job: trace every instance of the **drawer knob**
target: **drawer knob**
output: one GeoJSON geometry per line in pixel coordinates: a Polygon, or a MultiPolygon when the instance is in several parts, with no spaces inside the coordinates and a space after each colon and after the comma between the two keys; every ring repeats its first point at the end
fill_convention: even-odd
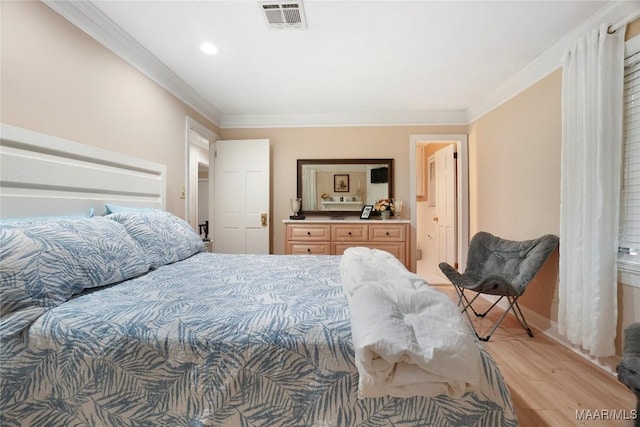
{"type": "Polygon", "coordinates": [[[351,232],[347,232],[349,233],[347,234],[351,236],[353,234],[351,232]]]}
{"type": "Polygon", "coordinates": [[[386,235],[389,236],[389,232],[386,232],[386,235]]]}
{"type": "Polygon", "coordinates": [[[311,250],[310,248],[309,248],[307,248],[307,252],[309,252],[310,254],[311,250]]]}
{"type": "Polygon", "coordinates": [[[309,235],[311,235],[310,231],[307,231],[307,235],[311,236],[309,235]]]}

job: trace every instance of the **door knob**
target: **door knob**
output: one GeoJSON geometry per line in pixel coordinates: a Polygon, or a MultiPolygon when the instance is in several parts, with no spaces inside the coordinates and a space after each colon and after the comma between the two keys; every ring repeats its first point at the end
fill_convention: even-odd
{"type": "Polygon", "coordinates": [[[263,227],[267,226],[267,222],[268,214],[266,213],[261,213],[261,224],[263,227]]]}
{"type": "Polygon", "coordinates": [[[434,216],[433,219],[434,222],[435,220],[436,224],[439,220],[438,216],[434,216]]]}

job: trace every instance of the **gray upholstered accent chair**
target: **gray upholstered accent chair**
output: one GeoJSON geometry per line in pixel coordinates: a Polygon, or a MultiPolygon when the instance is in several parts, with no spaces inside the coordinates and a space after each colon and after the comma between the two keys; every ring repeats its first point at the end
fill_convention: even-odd
{"type": "Polygon", "coordinates": [[[623,353],[622,358],[617,367],[618,379],[630,389],[636,395],[636,416],[634,424],[635,427],[640,427],[640,322],[636,322],[631,324],[625,328],[624,332],[623,353]]]}
{"type": "Polygon", "coordinates": [[[559,238],[554,235],[545,235],[537,239],[524,241],[513,241],[500,238],[486,232],[479,232],[472,238],[469,247],[466,271],[462,273],[447,263],[443,262],[439,264],[441,270],[453,284],[459,297],[458,304],[469,319],[471,325],[479,339],[487,342],[511,309],[520,324],[530,337],[534,336],[528,326],[517,301],[546,260],[558,245],[559,238]],[[478,317],[485,317],[504,297],[508,300],[508,306],[501,316],[485,336],[480,336],[473,323],[469,314],[469,309],[478,317]],[[472,305],[481,294],[494,295],[500,297],[485,312],[479,313],[472,305]],[[470,291],[475,293],[471,299],[467,298],[470,291]]]}

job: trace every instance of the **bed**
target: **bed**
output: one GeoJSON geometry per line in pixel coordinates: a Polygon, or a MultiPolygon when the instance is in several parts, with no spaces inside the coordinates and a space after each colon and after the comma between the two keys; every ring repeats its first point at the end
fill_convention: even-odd
{"type": "MultiPolygon", "coordinates": [[[[1,324],[0,424],[8,426],[141,426],[391,426],[517,426],[510,394],[493,359],[479,342],[472,342],[479,356],[479,383],[454,392],[425,387],[423,395],[363,397],[361,349],[353,334],[356,312],[366,317],[372,310],[353,310],[360,296],[381,291],[369,285],[371,269],[362,263],[361,269],[346,268],[344,256],[225,255],[207,253],[198,235],[182,220],[160,209],[116,212],[109,215],[40,218],[3,222],[0,234],[1,324]],[[356,273],[345,276],[345,269],[356,273]]],[[[418,277],[404,270],[393,272],[388,282],[394,290],[398,278],[408,285],[404,294],[416,297],[418,277]]]]}

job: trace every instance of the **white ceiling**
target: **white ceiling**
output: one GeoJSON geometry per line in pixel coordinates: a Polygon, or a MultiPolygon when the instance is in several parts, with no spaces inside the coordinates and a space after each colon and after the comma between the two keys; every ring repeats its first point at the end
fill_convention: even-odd
{"type": "Polygon", "coordinates": [[[269,30],[256,1],[93,1],[87,4],[93,18],[89,24],[77,25],[107,45],[118,36],[120,53],[128,49],[130,55],[146,50],[151,58],[138,68],[153,68],[156,58],[175,81],[183,80],[172,91],[222,127],[243,126],[466,123],[489,110],[528,85],[538,79],[559,66],[564,48],[579,33],[598,26],[602,16],[613,16],[624,2],[576,1],[335,1],[305,0],[304,7],[308,30],[269,30]],[[214,42],[220,52],[215,55],[205,55],[198,49],[204,41],[214,42]],[[110,27],[100,37],[94,26],[110,27]],[[126,47],[127,35],[140,44],[126,47]],[[543,58],[547,63],[530,72],[543,58]]]}

